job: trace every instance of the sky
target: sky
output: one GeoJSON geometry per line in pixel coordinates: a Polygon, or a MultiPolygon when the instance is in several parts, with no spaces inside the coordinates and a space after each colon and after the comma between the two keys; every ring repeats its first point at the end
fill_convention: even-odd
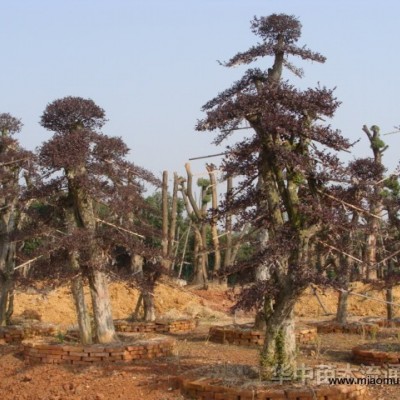
{"type": "MultiPolygon", "coordinates": [[[[352,141],[361,140],[355,147],[352,155],[344,154],[345,159],[371,155],[367,140],[361,129],[363,125],[378,125],[383,133],[393,132],[400,124],[399,29],[400,1],[394,0],[86,0],[0,0],[1,73],[0,78],[0,113],[7,112],[21,119],[24,126],[19,138],[24,147],[33,150],[52,135],[38,124],[47,103],[66,96],[78,96],[92,99],[106,111],[108,122],[102,131],[107,134],[122,137],[131,150],[130,160],[160,176],[163,170],[184,174],[184,164],[192,157],[218,153],[224,150],[212,144],[215,133],[195,132],[196,121],[204,116],[201,110],[202,105],[228,87],[244,73],[247,67],[227,68],[220,66],[216,60],[223,61],[257,43],[258,39],[250,30],[250,22],[254,16],[265,16],[275,13],[285,13],[298,17],[303,27],[300,43],[327,56],[327,63],[297,63],[306,71],[303,80],[288,75],[293,84],[302,88],[313,87],[319,83],[330,88],[336,87],[335,95],[342,103],[331,124],[352,141]]],[[[395,170],[400,158],[400,133],[383,137],[389,147],[384,159],[390,171],[395,170]]],[[[192,162],[192,169],[197,174],[203,173],[206,160],[192,162]]],[[[268,69],[272,60],[266,59],[261,62],[268,69]]]]}

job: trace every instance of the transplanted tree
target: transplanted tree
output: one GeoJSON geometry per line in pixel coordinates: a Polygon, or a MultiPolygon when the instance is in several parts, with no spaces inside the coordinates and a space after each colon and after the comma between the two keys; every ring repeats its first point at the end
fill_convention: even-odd
{"type": "Polygon", "coordinates": [[[14,282],[16,251],[16,247],[15,234],[19,224],[24,203],[21,199],[23,189],[20,184],[21,172],[29,167],[29,162],[32,158],[32,154],[22,149],[17,140],[13,138],[13,135],[19,132],[22,126],[21,121],[7,113],[2,113],[0,116],[0,225],[0,325],[6,325],[12,313],[12,293],[14,282]]]}
{"type": "MultiPolygon", "coordinates": [[[[73,289],[82,341],[91,342],[90,326],[83,294],[82,276],[87,278],[89,283],[95,324],[95,338],[100,344],[116,340],[107,283],[107,267],[111,266],[111,256],[117,246],[122,246],[132,255],[137,254],[146,259],[148,268],[158,269],[157,251],[146,246],[145,237],[155,233],[137,217],[145,206],[142,194],[144,190],[141,182],[145,181],[156,185],[159,181],[149,172],[127,161],[125,157],[129,150],[120,138],[109,137],[99,132],[106,120],[104,111],[91,100],[78,97],[67,97],[50,103],[46,108],[41,118],[41,125],[49,130],[54,132],[54,136],[39,149],[39,160],[45,180],[41,190],[43,196],[50,194],[57,199],[57,206],[62,209],[64,224],[63,233],[53,247],[58,246],[60,258],[66,256],[73,279],[73,289]]],[[[53,250],[52,258],[53,264],[57,255],[53,250]]]]}
{"type": "Polygon", "coordinates": [[[265,321],[266,337],[260,360],[262,376],[267,379],[271,378],[277,370],[293,371],[295,363],[295,341],[293,312],[296,301],[308,285],[321,279],[322,271],[316,267],[315,248],[319,234],[329,229],[328,223],[330,208],[324,208],[324,193],[339,164],[337,157],[322,148],[336,151],[348,148],[350,144],[338,132],[320,121],[332,117],[339,104],[333,95],[333,91],[320,86],[301,91],[282,79],[282,72],[285,67],[298,76],[302,76],[302,71],[289,62],[288,56],[297,56],[304,59],[324,63],[325,57],[306,48],[297,46],[301,31],[301,24],[295,17],[282,14],[274,14],[267,17],[255,18],[251,24],[252,31],[262,39],[260,43],[246,51],[236,55],[224,65],[228,67],[251,63],[267,56],[273,57],[273,65],[266,70],[257,68],[248,70],[241,79],[204,106],[206,117],[197,124],[197,131],[220,130],[214,142],[220,144],[244,124],[250,127],[249,136],[232,146],[228,146],[228,154],[222,164],[227,176],[242,176],[242,180],[226,207],[226,211],[235,212],[242,224],[249,222],[259,229],[258,250],[251,261],[234,266],[230,271],[257,266],[258,280],[249,288],[243,290],[237,308],[263,307],[263,317],[265,321]]]}

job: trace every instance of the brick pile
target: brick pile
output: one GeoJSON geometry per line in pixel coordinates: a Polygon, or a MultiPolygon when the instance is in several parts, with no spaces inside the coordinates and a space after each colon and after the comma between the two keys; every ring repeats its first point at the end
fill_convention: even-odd
{"type": "MultiPolygon", "coordinates": [[[[352,349],[352,355],[354,362],[365,365],[373,365],[382,366],[386,364],[400,364],[400,351],[386,351],[379,349],[380,345],[378,344],[376,349],[373,348],[371,344],[357,346],[352,349]]],[[[400,347],[396,344],[397,349],[400,347]]]]}
{"type": "Polygon", "coordinates": [[[367,400],[367,388],[359,385],[344,385],[305,387],[289,387],[283,386],[281,387],[249,389],[221,386],[216,379],[201,379],[193,381],[180,377],[178,381],[182,394],[192,399],[207,400],[321,400],[345,400],[349,399],[356,400],[367,400]]]}
{"type": "MultiPolygon", "coordinates": [[[[209,334],[209,340],[213,342],[227,344],[232,344],[242,346],[262,345],[264,343],[265,333],[261,331],[248,329],[243,329],[243,327],[235,327],[229,326],[227,327],[221,326],[210,327],[209,334]]],[[[305,344],[316,340],[317,334],[317,329],[310,327],[300,327],[296,329],[296,341],[300,344],[305,344]]]]}
{"type": "Polygon", "coordinates": [[[191,319],[181,319],[183,320],[178,320],[172,321],[165,323],[166,329],[167,327],[167,332],[174,333],[186,332],[191,331],[195,329],[197,325],[197,320],[191,319]]]}
{"type": "Polygon", "coordinates": [[[26,323],[19,325],[12,325],[0,327],[0,339],[2,339],[8,344],[18,344],[25,339],[26,339],[38,336],[51,336],[56,334],[57,330],[56,326],[36,321],[31,323],[26,323]]]}
{"type": "Polygon", "coordinates": [[[196,328],[196,321],[192,319],[180,319],[182,320],[168,321],[144,322],[134,322],[126,320],[114,320],[114,324],[116,331],[121,332],[129,332],[148,333],[152,332],[161,333],[181,333],[190,331],[196,328]]]}
{"type": "Polygon", "coordinates": [[[139,341],[129,344],[118,343],[108,344],[80,345],[74,345],[55,343],[50,343],[43,340],[22,342],[24,357],[28,364],[44,363],[49,364],[59,364],[88,365],[102,363],[129,362],[134,360],[145,359],[151,359],[171,355],[175,345],[175,341],[171,339],[160,338],[143,341],[139,341]]]}

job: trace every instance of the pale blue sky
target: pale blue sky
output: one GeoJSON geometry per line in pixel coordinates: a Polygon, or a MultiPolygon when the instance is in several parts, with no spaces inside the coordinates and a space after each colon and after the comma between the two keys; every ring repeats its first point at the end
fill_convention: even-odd
{"type": "MultiPolygon", "coordinates": [[[[106,134],[122,136],[132,150],[130,159],[160,175],[162,170],[184,172],[183,167],[188,158],[222,151],[211,144],[213,137],[211,133],[195,133],[194,128],[197,119],[202,117],[201,106],[241,76],[245,68],[227,69],[218,65],[216,60],[224,60],[256,43],[257,39],[249,30],[252,17],[280,13],[294,14],[303,24],[303,36],[300,42],[328,57],[326,64],[301,64],[307,76],[302,80],[290,77],[297,86],[314,86],[318,82],[329,87],[337,87],[336,95],[343,103],[331,124],[353,140],[364,136],[361,131],[363,123],[380,125],[383,132],[393,131],[400,123],[399,31],[400,1],[390,0],[130,0],[0,0],[1,78],[0,112],[8,112],[22,119],[24,126],[20,141],[31,150],[51,136],[37,124],[46,104],[58,98],[70,95],[91,98],[106,111],[109,121],[103,130],[106,134]]],[[[385,158],[392,170],[398,163],[400,134],[385,137],[390,148],[385,158]]],[[[357,155],[370,154],[364,137],[364,143],[356,147],[357,155]]],[[[204,161],[193,163],[195,172],[203,170],[204,161]]],[[[265,68],[271,60],[264,60],[265,68]]]]}

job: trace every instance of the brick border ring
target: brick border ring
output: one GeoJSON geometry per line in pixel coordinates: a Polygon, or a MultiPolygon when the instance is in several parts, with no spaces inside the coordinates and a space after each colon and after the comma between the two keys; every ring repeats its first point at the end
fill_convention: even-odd
{"type": "Polygon", "coordinates": [[[178,377],[178,384],[182,394],[194,399],[233,400],[286,400],[290,399],[297,400],[324,399],[322,400],[345,400],[349,399],[356,400],[364,400],[366,397],[367,387],[359,385],[344,385],[305,387],[283,386],[279,387],[254,389],[255,390],[221,386],[216,379],[201,379],[193,381],[182,377],[178,377]]]}
{"type": "Polygon", "coordinates": [[[172,355],[175,345],[175,341],[168,338],[157,338],[147,340],[137,341],[133,343],[115,343],[109,344],[75,345],[46,342],[44,339],[35,341],[22,341],[24,358],[28,364],[34,364],[41,363],[50,364],[89,365],[102,363],[129,362],[142,359],[150,359],[172,355]]]}
{"type": "MultiPolygon", "coordinates": [[[[231,344],[242,346],[246,346],[263,345],[265,337],[265,333],[258,330],[246,329],[242,326],[217,326],[209,328],[209,340],[216,343],[231,344]]],[[[296,341],[300,344],[306,344],[315,341],[317,337],[317,329],[313,327],[300,327],[296,329],[296,341]]]]}
{"type": "Polygon", "coordinates": [[[324,334],[332,333],[355,334],[370,334],[368,335],[376,334],[380,330],[380,326],[376,323],[364,322],[352,322],[344,324],[341,324],[335,321],[323,321],[325,322],[320,322],[315,325],[318,333],[326,333],[324,334]]]}
{"type": "Polygon", "coordinates": [[[35,322],[29,323],[15,325],[11,325],[0,327],[0,339],[2,339],[8,344],[20,344],[23,340],[37,336],[51,336],[55,335],[58,330],[56,326],[51,324],[40,322],[35,322]]]}
{"type": "Polygon", "coordinates": [[[122,319],[118,320],[114,320],[114,324],[116,331],[121,332],[127,332],[148,333],[152,332],[161,333],[180,333],[187,332],[191,331],[195,329],[197,325],[197,321],[193,319],[180,319],[172,321],[139,322],[134,322],[122,319]]]}
{"type": "Polygon", "coordinates": [[[352,349],[352,357],[354,362],[366,365],[379,365],[381,366],[385,364],[400,364],[400,349],[397,344],[398,351],[385,351],[381,344],[377,343],[375,349],[373,344],[366,344],[358,346],[352,349]]]}

